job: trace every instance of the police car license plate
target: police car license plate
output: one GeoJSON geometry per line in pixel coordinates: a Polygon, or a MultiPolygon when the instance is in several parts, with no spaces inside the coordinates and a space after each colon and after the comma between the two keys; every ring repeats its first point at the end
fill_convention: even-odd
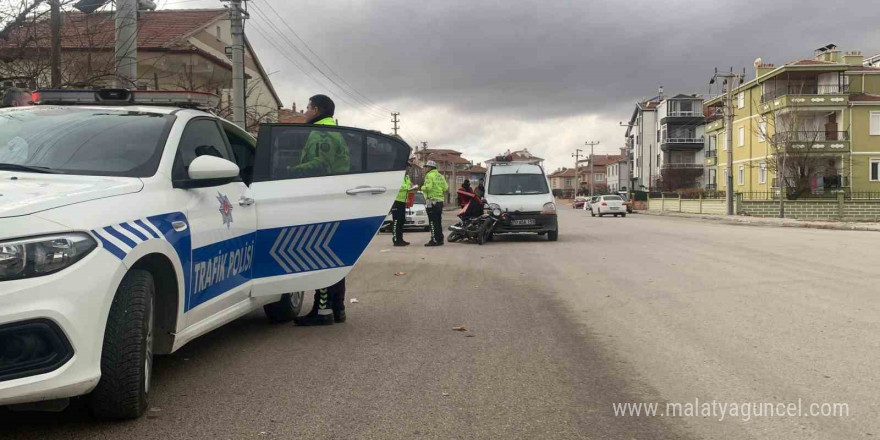
{"type": "Polygon", "coordinates": [[[618,207],[611,207],[610,209],[614,211],[621,209],[618,207]]]}
{"type": "Polygon", "coordinates": [[[521,219],[517,220],[512,220],[511,224],[515,226],[535,225],[535,219],[521,219]]]}
{"type": "Polygon", "coordinates": [[[407,217],[406,217],[405,221],[408,223],[412,223],[413,221],[413,217],[409,216],[407,217]]]}

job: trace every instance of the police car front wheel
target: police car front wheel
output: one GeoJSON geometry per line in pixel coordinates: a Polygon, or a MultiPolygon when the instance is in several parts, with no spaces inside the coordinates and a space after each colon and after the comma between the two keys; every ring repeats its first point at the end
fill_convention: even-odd
{"type": "Polygon", "coordinates": [[[94,415],[100,419],[127,419],[140,417],[148,406],[148,397],[152,364],[153,317],[155,292],[155,282],[150,272],[142,270],[131,270],[123,279],[114,297],[107,320],[101,356],[101,379],[90,397],[90,406],[94,415]]]}

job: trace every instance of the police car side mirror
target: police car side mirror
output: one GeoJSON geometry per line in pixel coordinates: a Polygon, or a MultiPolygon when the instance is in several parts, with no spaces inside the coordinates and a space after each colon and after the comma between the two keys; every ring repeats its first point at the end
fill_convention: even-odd
{"type": "Polygon", "coordinates": [[[195,188],[216,186],[225,184],[239,179],[240,168],[234,163],[225,159],[209,155],[204,155],[198,157],[193,160],[188,168],[188,179],[178,179],[173,182],[174,188],[195,188]]]}

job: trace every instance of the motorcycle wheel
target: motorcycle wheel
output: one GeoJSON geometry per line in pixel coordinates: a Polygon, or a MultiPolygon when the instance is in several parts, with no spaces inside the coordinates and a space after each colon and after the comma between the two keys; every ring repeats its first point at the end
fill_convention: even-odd
{"type": "Polygon", "coordinates": [[[488,230],[488,226],[487,222],[484,222],[479,228],[476,233],[476,240],[478,245],[481,245],[485,243],[487,238],[488,233],[487,228],[488,230]]]}
{"type": "Polygon", "coordinates": [[[448,243],[449,242],[455,242],[459,241],[462,237],[461,236],[458,232],[454,231],[450,232],[447,238],[448,243]]]}

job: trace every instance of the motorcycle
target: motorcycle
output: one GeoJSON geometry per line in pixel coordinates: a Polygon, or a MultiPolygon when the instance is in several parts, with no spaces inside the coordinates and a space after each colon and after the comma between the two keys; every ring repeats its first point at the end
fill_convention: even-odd
{"type": "Polygon", "coordinates": [[[450,242],[454,242],[462,240],[467,240],[481,245],[488,241],[492,240],[493,235],[496,225],[503,220],[504,216],[499,206],[494,204],[487,204],[483,206],[486,211],[483,215],[469,217],[460,215],[460,221],[449,227],[450,233],[446,239],[450,242]]]}

